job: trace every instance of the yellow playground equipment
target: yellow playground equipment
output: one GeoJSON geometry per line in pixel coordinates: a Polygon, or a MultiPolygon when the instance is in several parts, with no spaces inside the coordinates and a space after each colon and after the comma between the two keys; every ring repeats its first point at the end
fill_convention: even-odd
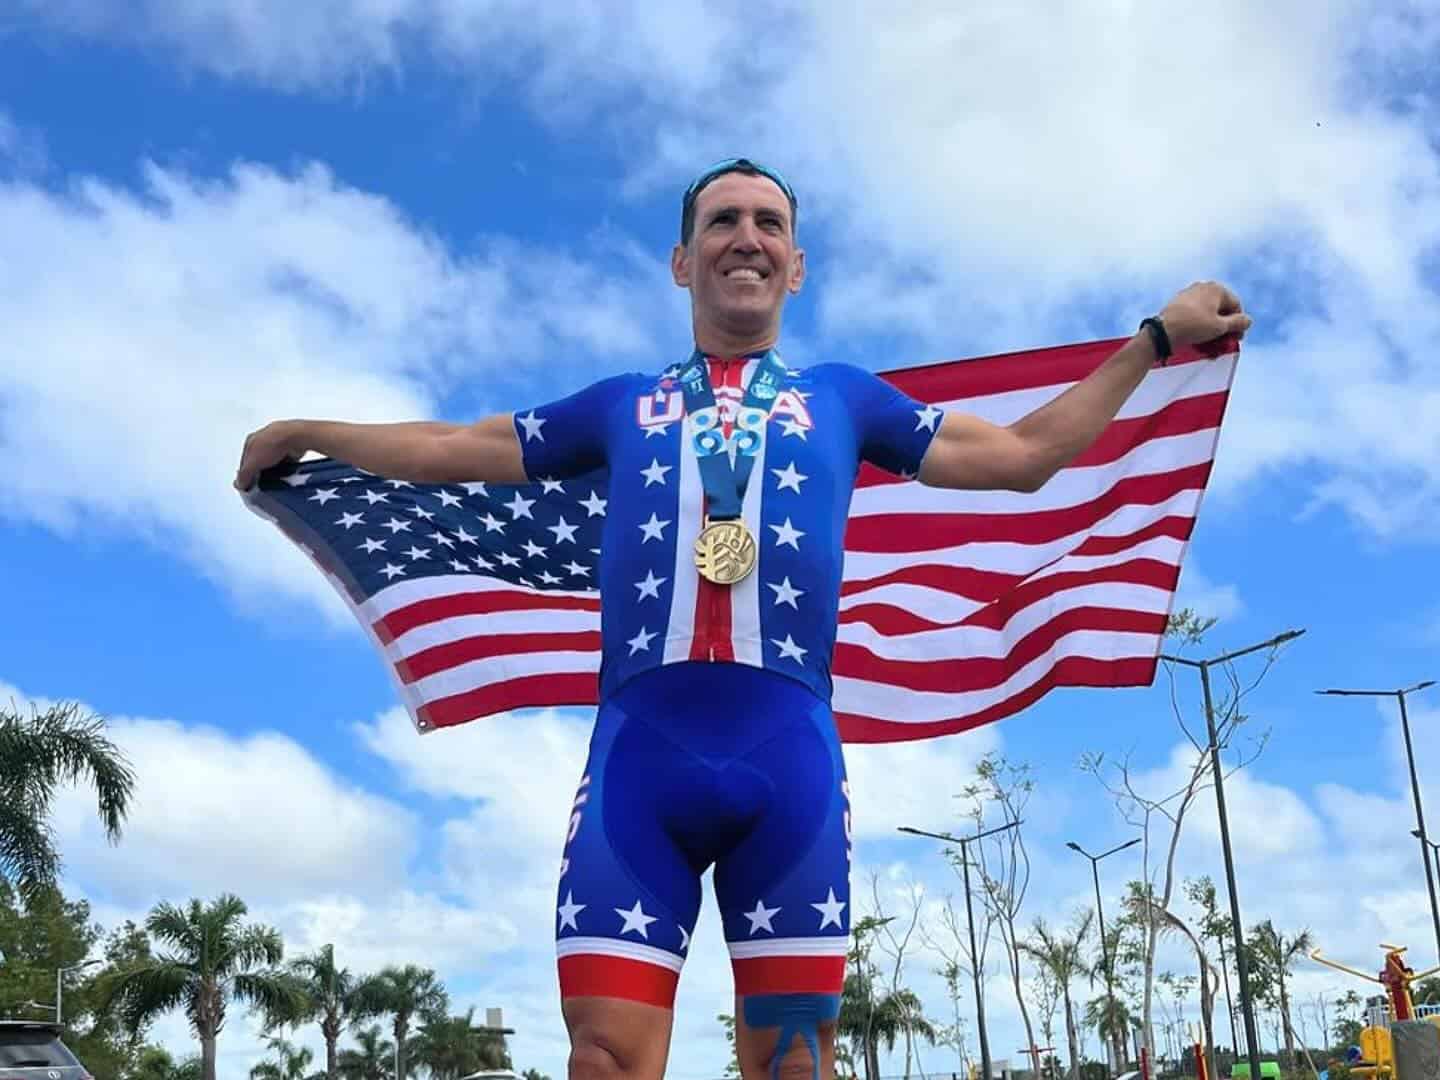
{"type": "Polygon", "coordinates": [[[1328,959],[1317,949],[1310,953],[1310,959],[1332,968],[1381,985],[1387,992],[1388,1004],[1369,1010],[1359,1041],[1360,1059],[1350,1062],[1351,1074],[1361,1080],[1391,1080],[1394,1074],[1394,1054],[1389,1026],[1392,1022],[1422,1019],[1440,1027],[1440,1012],[1428,1008],[1421,1010],[1429,1015],[1417,1016],[1411,987],[1416,982],[1440,971],[1440,966],[1416,973],[1404,963],[1405,947],[1381,943],[1381,947],[1385,952],[1384,966],[1378,976],[1369,974],[1328,959]]]}

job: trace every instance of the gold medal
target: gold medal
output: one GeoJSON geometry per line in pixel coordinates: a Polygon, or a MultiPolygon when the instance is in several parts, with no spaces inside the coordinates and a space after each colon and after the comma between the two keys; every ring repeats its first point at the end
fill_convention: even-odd
{"type": "Polygon", "coordinates": [[[746,577],[753,569],[757,561],[758,549],[754,538],[742,520],[708,521],[695,541],[695,560],[699,573],[707,580],[720,585],[730,585],[746,577]]]}

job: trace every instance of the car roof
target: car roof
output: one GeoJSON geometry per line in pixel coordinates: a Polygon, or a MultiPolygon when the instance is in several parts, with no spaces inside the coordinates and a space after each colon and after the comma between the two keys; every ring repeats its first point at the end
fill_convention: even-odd
{"type": "Polygon", "coordinates": [[[61,1026],[51,1021],[0,1018],[0,1030],[15,1030],[19,1029],[28,1030],[47,1030],[54,1034],[58,1035],[62,1030],[61,1026]]]}

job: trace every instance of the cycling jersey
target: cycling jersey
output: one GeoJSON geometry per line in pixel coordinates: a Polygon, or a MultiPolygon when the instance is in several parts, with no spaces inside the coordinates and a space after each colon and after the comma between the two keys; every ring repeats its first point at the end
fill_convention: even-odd
{"type": "MultiPolygon", "coordinates": [[[[774,397],[743,503],[743,518],[760,546],[757,570],[731,586],[716,586],[697,574],[692,546],[702,526],[706,502],[676,368],[658,377],[635,373],[607,378],[569,397],[514,416],[529,479],[559,479],[608,465],[610,477],[598,573],[602,607],[601,703],[630,678],[655,666],[685,661],[725,661],[765,668],[802,682],[826,702],[831,698],[830,662],[835,642],[845,527],[854,480],[862,460],[903,475],[915,475],[938,425],[941,410],[912,399],[871,373],[850,365],[831,363],[791,372],[788,384],[774,397]]],[[[723,419],[730,420],[759,359],[710,359],[711,380],[723,419]]]]}

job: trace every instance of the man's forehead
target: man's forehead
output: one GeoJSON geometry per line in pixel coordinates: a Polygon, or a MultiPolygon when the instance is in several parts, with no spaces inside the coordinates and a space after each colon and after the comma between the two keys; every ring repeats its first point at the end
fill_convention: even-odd
{"type": "Polygon", "coordinates": [[[738,205],[758,208],[772,208],[783,212],[788,219],[790,208],[788,198],[777,184],[767,177],[733,172],[719,177],[704,188],[696,199],[697,216],[703,215],[716,206],[727,205],[738,205]]]}

